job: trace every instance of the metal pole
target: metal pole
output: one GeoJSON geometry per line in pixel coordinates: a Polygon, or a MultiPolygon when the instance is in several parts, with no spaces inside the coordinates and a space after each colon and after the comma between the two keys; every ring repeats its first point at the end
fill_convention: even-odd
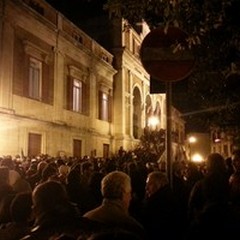
{"type": "Polygon", "coordinates": [[[167,174],[169,181],[170,186],[173,187],[172,170],[172,136],[171,132],[172,126],[172,113],[171,109],[172,101],[172,84],[169,80],[167,83],[166,81],[166,149],[167,167],[167,174]]]}
{"type": "Polygon", "coordinates": [[[189,141],[189,159],[191,162],[192,154],[191,147],[191,143],[189,141]]]}

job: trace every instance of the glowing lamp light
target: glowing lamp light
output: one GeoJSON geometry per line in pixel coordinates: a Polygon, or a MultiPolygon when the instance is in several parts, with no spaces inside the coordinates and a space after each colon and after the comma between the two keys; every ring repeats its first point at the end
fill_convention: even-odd
{"type": "Polygon", "coordinates": [[[201,155],[197,153],[192,156],[192,161],[198,163],[199,163],[203,162],[203,158],[202,155],[201,155]]]}
{"type": "Polygon", "coordinates": [[[192,136],[190,137],[189,138],[189,143],[195,143],[197,141],[196,137],[192,136]]]}
{"type": "Polygon", "coordinates": [[[157,126],[159,123],[160,122],[158,117],[154,116],[151,116],[148,120],[148,126],[153,127],[153,128],[157,126]]]}
{"type": "Polygon", "coordinates": [[[221,142],[221,139],[219,138],[217,138],[213,140],[215,141],[213,142],[217,143],[221,142]]]}

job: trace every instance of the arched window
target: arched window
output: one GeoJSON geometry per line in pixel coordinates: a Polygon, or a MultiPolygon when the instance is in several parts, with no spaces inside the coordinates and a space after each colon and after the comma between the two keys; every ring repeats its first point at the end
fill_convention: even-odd
{"type": "Polygon", "coordinates": [[[135,86],[133,93],[133,136],[135,139],[139,139],[141,135],[142,131],[141,123],[142,115],[141,107],[142,105],[140,92],[138,88],[136,87],[135,86]]]}

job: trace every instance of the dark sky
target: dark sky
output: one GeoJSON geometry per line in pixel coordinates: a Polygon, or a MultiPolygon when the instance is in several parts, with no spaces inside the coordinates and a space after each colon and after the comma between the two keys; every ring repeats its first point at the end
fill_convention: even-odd
{"type": "Polygon", "coordinates": [[[59,11],[64,14],[67,18],[75,23],[80,19],[82,20],[87,18],[94,17],[96,16],[104,13],[103,6],[105,2],[106,4],[106,0],[46,0],[46,1],[59,11]]]}

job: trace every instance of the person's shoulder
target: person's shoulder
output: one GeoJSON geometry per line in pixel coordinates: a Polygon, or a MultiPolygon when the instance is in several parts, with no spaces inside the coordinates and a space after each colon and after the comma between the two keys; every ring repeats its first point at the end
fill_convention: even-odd
{"type": "Polygon", "coordinates": [[[84,219],[85,218],[88,218],[92,216],[93,215],[94,215],[99,212],[102,208],[102,205],[99,206],[88,211],[83,214],[84,219]]]}
{"type": "Polygon", "coordinates": [[[106,224],[84,216],[83,216],[79,218],[79,228],[82,235],[88,236],[92,234],[92,233],[101,232],[108,230],[109,230],[109,226],[106,224]]]}
{"type": "Polygon", "coordinates": [[[46,239],[47,240],[48,235],[45,234],[45,238],[43,236],[42,231],[41,233],[37,227],[36,229],[32,229],[27,235],[23,236],[20,240],[38,240],[42,239],[40,240],[44,240],[46,239]]]}
{"type": "Polygon", "coordinates": [[[52,239],[52,237],[56,235],[56,233],[61,235],[64,234],[70,235],[74,237],[79,236],[90,236],[92,233],[97,232],[103,231],[107,229],[105,225],[95,221],[82,216],[75,218],[72,222],[67,225],[60,228],[52,228],[51,226],[45,227],[38,226],[33,228],[30,233],[25,236],[19,240],[47,240],[52,239]]]}
{"type": "Polygon", "coordinates": [[[231,184],[234,183],[238,183],[239,185],[240,181],[240,172],[234,172],[234,173],[230,175],[229,179],[229,183],[231,184]]]}

